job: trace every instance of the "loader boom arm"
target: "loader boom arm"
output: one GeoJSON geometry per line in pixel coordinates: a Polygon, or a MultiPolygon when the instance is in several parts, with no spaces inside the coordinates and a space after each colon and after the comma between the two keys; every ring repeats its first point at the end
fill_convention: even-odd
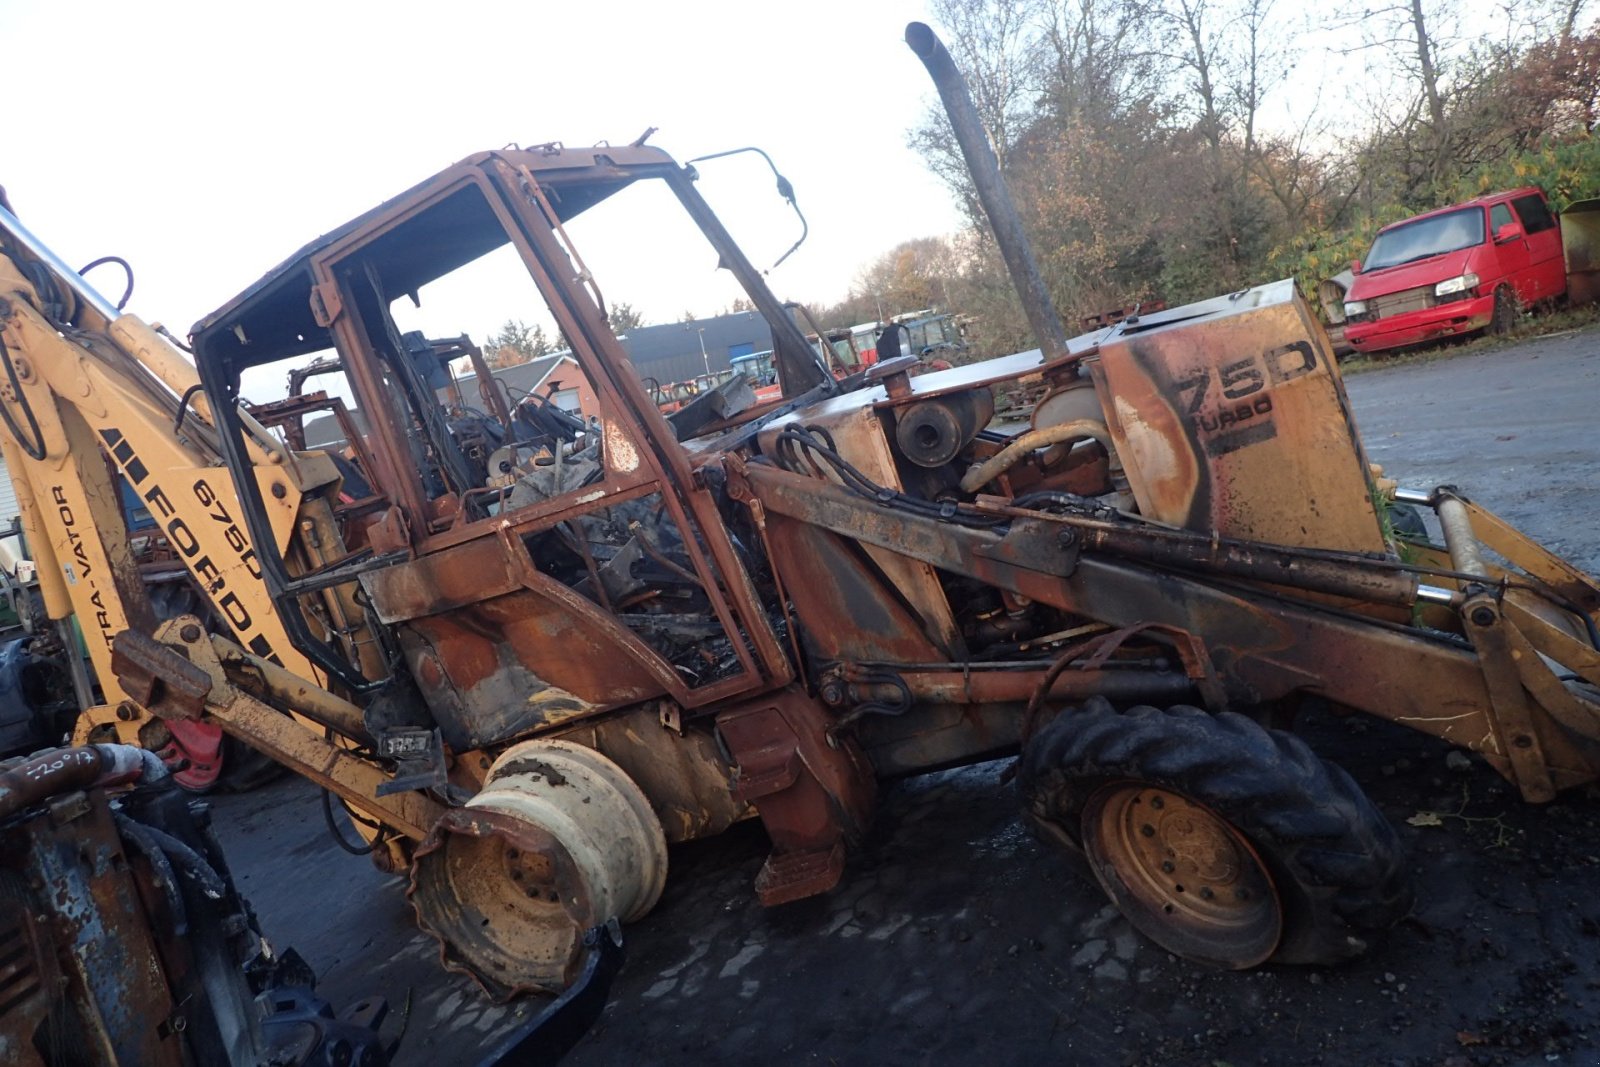
{"type": "MultiPolygon", "coordinates": [[[[76,617],[104,700],[79,719],[78,738],[101,726],[113,728],[120,740],[134,741],[145,717],[124,693],[111,666],[111,641],[126,628],[149,634],[157,623],[130,545],[118,481],[125,481],[163,533],[217,620],[224,621],[241,648],[310,680],[320,676],[290,641],[263,586],[255,547],[240,516],[237,490],[223,463],[197,373],[170,342],[137,317],[117,312],[27,233],[9,212],[0,210],[0,382],[0,447],[16,491],[23,526],[34,554],[47,614],[54,620],[76,617]]],[[[289,550],[306,497],[336,486],[339,474],[323,453],[295,454],[254,424],[248,443],[280,553],[289,550]]]]}

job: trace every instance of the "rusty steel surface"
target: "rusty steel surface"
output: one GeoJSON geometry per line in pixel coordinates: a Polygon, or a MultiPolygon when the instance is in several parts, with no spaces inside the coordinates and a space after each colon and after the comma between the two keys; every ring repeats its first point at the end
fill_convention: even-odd
{"type": "Polygon", "coordinates": [[[65,749],[55,749],[33,756],[0,770],[0,819],[7,818],[24,808],[58,792],[89,787],[101,773],[105,763],[98,750],[91,746],[65,749]]]}
{"type": "MultiPolygon", "coordinates": [[[[887,545],[1068,611],[1119,626],[1156,623],[1194,636],[1208,662],[1227,665],[1217,671],[1231,702],[1254,707],[1304,692],[1387,717],[1483,753],[1493,765],[1510,774],[1509,756],[1493,723],[1493,710],[1482,660],[1449,641],[1318,609],[1315,605],[1260,590],[1218,588],[1201,578],[1154,571],[1135,561],[1086,554],[1071,562],[1068,554],[1058,552],[1057,577],[1039,571],[1050,563],[1035,550],[1009,562],[995,558],[999,536],[908,514],[886,515],[840,488],[773,469],[752,466],[746,476],[769,513],[783,515],[856,539],[887,545]]],[[[1594,778],[1600,770],[1563,736],[1551,736],[1545,742],[1552,780],[1562,789],[1594,778]]]]}
{"type": "Polygon", "coordinates": [[[1133,923],[1148,932],[1159,931],[1158,941],[1185,958],[1207,960],[1232,969],[1246,969],[1266,961],[1278,947],[1283,929],[1282,906],[1269,869],[1247,839],[1227,821],[1183,794],[1143,783],[1129,782],[1105,786],[1089,799],[1084,814],[1084,850],[1098,880],[1133,923]]]}
{"type": "Polygon", "coordinates": [[[785,561],[785,582],[800,620],[827,619],[828,626],[798,626],[798,638],[824,659],[858,657],[890,661],[920,662],[945,658],[946,653],[922,627],[920,617],[892,592],[895,588],[883,573],[854,552],[849,542],[811,524],[792,521],[776,511],[768,516],[767,532],[775,559],[785,561]]]}
{"type": "Polygon", "coordinates": [[[1098,355],[1087,361],[1141,513],[1157,520],[1204,532],[1283,545],[1380,552],[1385,548],[1374,509],[1367,465],[1331,355],[1302,298],[1287,281],[1177,311],[1154,314],[1102,341],[1098,355]]]}
{"type": "Polygon", "coordinates": [[[741,820],[756,814],[747,802],[735,798],[729,786],[735,771],[704,722],[672,727],[664,726],[663,714],[669,707],[648,704],[622,715],[589,719],[554,732],[551,736],[585,744],[617,763],[650,799],[670,844],[715,835],[741,820]]]}
{"type": "Polygon", "coordinates": [[[416,910],[419,925],[439,940],[439,959],[446,969],[472,976],[485,993],[501,1001],[524,992],[560,992],[579,964],[582,931],[596,923],[586,881],[565,847],[545,829],[495,811],[453,807],[441,817],[415,853],[406,892],[416,910]],[[519,980],[497,976],[523,973],[519,980]]]}
{"type": "Polygon", "coordinates": [[[191,616],[165,622],[154,637],[132,642],[149,653],[148,660],[167,671],[174,662],[205,676],[210,684],[204,703],[207,720],[329,791],[403,837],[417,842],[424,838],[447,806],[420,792],[408,791],[380,798],[377,788],[391,779],[390,771],[305,727],[301,722],[235,687],[228,680],[218,649],[227,650],[228,642],[219,636],[205,634],[191,616]]]}
{"type": "Polygon", "coordinates": [[[22,1067],[49,1067],[32,1039],[50,1013],[53,1001],[52,993],[64,979],[53,955],[48,950],[48,933],[23,903],[27,896],[25,881],[17,872],[0,870],[0,900],[8,905],[0,909],[0,997],[4,998],[0,1012],[0,1060],[22,1067]]]}
{"type": "Polygon", "coordinates": [[[1063,537],[1077,538],[1084,548],[1161,565],[1200,570],[1267,583],[1288,590],[1317,592],[1345,598],[1360,606],[1376,602],[1409,607],[1416,602],[1418,575],[1397,569],[1387,557],[1314,555],[1260,542],[1248,542],[1152,527],[1141,528],[1077,521],[1061,532],[1063,537]]]}
{"type": "Polygon", "coordinates": [[[1574,202],[1561,212],[1560,223],[1567,278],[1567,298],[1573,306],[1593,303],[1600,299],[1600,200],[1590,199],[1574,202]]]}
{"type": "MultiPolygon", "coordinates": [[[[959,653],[959,636],[949,603],[932,566],[916,557],[868,543],[864,549],[879,572],[901,596],[918,619],[917,631],[950,654],[959,653]]],[[[806,419],[806,426],[823,428],[863,474],[877,483],[895,489],[903,488],[881,415],[867,406],[841,410],[838,417],[822,415],[806,419]]],[[[879,629],[880,640],[891,640],[887,629],[879,629]]],[[[870,624],[856,622],[860,629],[874,629],[870,624]]],[[[826,574],[831,572],[824,568],[811,573],[826,574]]],[[[833,618],[850,619],[849,613],[833,618]]],[[[798,583],[790,582],[790,589],[797,589],[798,583]]]]}
{"type": "Polygon", "coordinates": [[[204,712],[207,697],[213,688],[213,680],[206,672],[169,646],[135,630],[125,630],[118,634],[113,646],[112,664],[119,682],[123,684],[130,697],[163,718],[196,719],[204,712]]]}
{"type": "MultiPolygon", "coordinates": [[[[746,547],[771,544],[745,576],[797,645],[798,681],[778,699],[759,695],[693,709],[660,697],[557,724],[552,731],[612,756],[636,778],[679,840],[710,834],[753,809],[768,835],[736,835],[751,860],[690,910],[662,918],[687,955],[699,950],[711,922],[762,864],[757,894],[768,902],[794,900],[834,884],[875,780],[1017,749],[1026,707],[1038,698],[1041,718],[1064,711],[1090,691],[1118,693],[1118,703],[1189,701],[1285,723],[1297,714],[1352,738],[1369,729],[1398,752],[1405,736],[1381,724],[1326,716],[1361,709],[1478,752],[1521,791],[1569,788],[1595,778],[1592,748],[1576,742],[1595,721],[1581,692],[1541,662],[1545,655],[1573,674],[1600,668],[1575,608],[1590,604],[1587,580],[1530,550],[1508,526],[1474,514],[1472,535],[1483,545],[1481,575],[1436,546],[1398,553],[1321,552],[1161,527],[1076,500],[1035,499],[1046,515],[1001,494],[941,511],[911,489],[879,494],[753,455],[703,465],[703,483],[715,491],[724,475],[732,503],[722,516],[746,547]],[[918,629],[921,621],[862,545],[927,564],[937,572],[972,656],[956,659],[918,629]],[[871,658],[848,647],[882,620],[894,631],[871,658]],[[1334,606],[1312,594],[1316,585],[1335,587],[1349,603],[1334,606]],[[1420,579],[1434,599],[1415,604],[1411,591],[1420,579]],[[1061,544],[1063,530],[1106,533],[1061,544]],[[1498,618],[1473,622],[1478,608],[1493,608],[1498,618]]],[[[1189,827],[1144,837],[1130,791],[1106,821],[1118,830],[1117,865],[1146,875],[1148,903],[1190,907],[1199,929],[1246,930],[1245,943],[1272,939],[1261,910],[1200,906],[1158,876],[1193,873],[1205,889],[1250,887],[1244,839],[1184,808],[1189,827]]],[[[746,926],[714,947],[728,960],[765,937],[798,954],[798,939],[826,929],[849,949],[828,914],[855,908],[857,888],[873,886],[855,937],[881,928],[895,952],[936,937],[892,915],[909,879],[941,880],[943,900],[970,903],[971,871],[918,871],[914,862],[879,885],[870,866],[845,873],[840,895],[807,911],[745,916],[746,926]]],[[[695,976],[695,956],[679,973],[658,956],[611,1035],[646,1026],[655,1043],[675,1028],[709,1026],[703,1015],[660,1022],[651,1006],[679,1011],[741,995],[733,978],[714,988],[695,976]],[[680,981],[666,1001],[644,989],[680,981]]],[[[1390,819],[1416,813],[1415,790],[1446,820],[1461,801],[1441,744],[1414,736],[1407,757],[1425,751],[1446,784],[1376,767],[1389,752],[1356,758],[1363,787],[1383,792],[1390,819]]],[[[1050,951],[1029,978],[1058,983],[1091,966],[1067,963],[1115,917],[1109,912],[1094,932],[1052,929],[1050,951]]],[[[1462,821],[1461,850],[1442,851],[1426,828],[1399,826],[1408,847],[1438,863],[1463,863],[1476,826],[1462,821]]],[[[1123,925],[1116,967],[1164,972],[1166,954],[1140,947],[1123,925]]],[[[1484,798],[1510,795],[1479,773],[1470,812],[1536,826],[1538,815],[1483,811],[1484,798]]],[[[1545,841],[1560,838],[1571,812],[1557,805],[1545,841]]],[[[1040,918],[1032,913],[998,937],[1020,940],[1040,918]]],[[[723,1050],[703,1043],[674,1049],[679,1059],[723,1050]]],[[[1476,920],[1465,920],[1457,948],[1476,945],[1476,920]]],[[[1006,900],[1052,901],[1040,885],[1006,900]]],[[[989,783],[1000,767],[973,770],[962,781],[989,783]]],[[[937,904],[930,926],[964,921],[937,904]]],[[[1006,957],[1003,939],[972,966],[1006,957]]],[[[815,981],[843,999],[832,970],[815,981]]],[[[985,848],[970,865],[987,872],[993,852],[985,848]]],[[[949,951],[927,966],[936,977],[949,951]]]]}
{"type": "Polygon", "coordinates": [[[225,638],[213,636],[213,649],[229,680],[242,691],[268,704],[294,712],[354,742],[370,745],[374,742],[367,728],[361,708],[274,663],[252,655],[225,638]]]}
{"type": "Polygon", "coordinates": [[[482,790],[465,805],[446,814],[417,852],[408,893],[422,927],[439,939],[445,964],[470,974],[488,993],[502,999],[530,990],[561,992],[582,964],[584,933],[608,921],[631,922],[643,917],[659,898],[667,876],[667,841],[645,795],[620,767],[591,748],[565,740],[535,739],[511,747],[493,763],[482,790]]]}
{"type": "Polygon", "coordinates": [[[842,873],[845,845],[864,834],[876,798],[875,773],[858,746],[849,738],[834,738],[827,732],[831,718],[825,709],[801,692],[787,688],[752,706],[721,713],[716,728],[738,767],[732,795],[755,806],[774,847],[756,882],[757,893],[765,904],[774,905],[818,894],[834,887],[842,873]]]}
{"type": "MultiPolygon", "coordinates": [[[[196,327],[196,349],[257,557],[253,601],[293,638],[285,668],[182,620],[154,627],[114,545],[79,561],[114,603],[103,624],[131,716],[192,721],[248,742],[374,820],[378,861],[393,871],[415,854],[411,891],[448,964],[467,966],[495,997],[560,986],[574,973],[577,932],[612,917],[593,864],[549,825],[482,809],[506,752],[571,742],[643,790],[630,811],[661,823],[651,840],[690,841],[758,816],[774,847],[755,884],[763,903],[792,902],[833,888],[872,815],[878,780],[1013,753],[1062,710],[1095,695],[1127,703],[1182,700],[1286,723],[1303,707],[1367,711],[1475,750],[1533,801],[1596,778],[1600,709],[1564,675],[1600,679],[1600,654],[1587,647],[1600,600],[1594,581],[1451,493],[1431,498],[1448,542],[1403,559],[1380,518],[1381,499],[1327,343],[1288,281],[1142,317],[1035,352],[915,377],[894,357],[838,385],[694,188],[692,171],[654,149],[544,146],[476,154],[323,238],[196,327]],[[726,436],[685,449],[633,370],[564,223],[637,180],[663,179],[768,320],[788,402],[745,412],[726,436]],[[412,364],[388,305],[497,248],[523,270],[571,348],[593,407],[490,472],[470,466],[431,388],[412,364]],[[227,402],[245,370],[335,346],[365,418],[357,459],[383,499],[339,502],[332,458],[263,447],[227,402]],[[996,386],[1040,382],[1050,391],[1026,430],[991,426],[996,386]],[[385,731],[433,737],[424,759],[396,760],[385,731]]],[[[1126,790],[1105,801],[1106,862],[1146,876],[1127,908],[1180,906],[1140,842],[1136,808],[1160,797],[1126,790]]],[[[1229,928],[1246,966],[1273,934],[1260,905],[1181,908],[1197,930],[1229,928]]],[[[1247,866],[1224,832],[1189,806],[1190,866],[1221,887],[1247,866]]],[[[114,504],[101,471],[61,496],[68,513],[98,516],[114,504]]],[[[46,414],[45,437],[95,451],[82,416],[70,404],[46,414]]],[[[293,432],[312,400],[266,409],[293,432]]],[[[422,355],[469,350],[487,383],[481,352],[423,341],[422,355]]],[[[29,343],[59,355],[60,330],[29,343]]],[[[495,410],[513,437],[511,404],[495,410]]]]}
{"type": "MultiPolygon", "coordinates": [[[[174,1017],[178,1009],[164,978],[161,955],[133,880],[126,874],[130,865],[102,796],[68,792],[57,797],[46,809],[0,831],[4,865],[38,887],[19,906],[39,917],[35,929],[35,974],[54,971],[61,979],[49,993],[51,1017],[42,1023],[43,1061],[47,1063],[88,1062],[176,1065],[188,1062],[182,1043],[154,1024],[174,1017]]],[[[37,1014],[0,1012],[0,1047],[14,1049],[19,1063],[35,1048],[35,1033],[19,1030],[26,1022],[39,1025],[37,1014]]]]}

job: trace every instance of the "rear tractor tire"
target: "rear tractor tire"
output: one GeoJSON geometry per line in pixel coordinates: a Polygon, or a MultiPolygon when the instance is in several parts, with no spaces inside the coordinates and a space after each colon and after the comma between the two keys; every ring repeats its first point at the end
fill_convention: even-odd
{"type": "Polygon", "coordinates": [[[1302,740],[1235,713],[1211,714],[1195,707],[1139,707],[1120,713],[1099,697],[1077,710],[1065,711],[1038,733],[1024,750],[1019,779],[1026,813],[1044,835],[1081,850],[1103,889],[1135,927],[1166,950],[1196,962],[1240,970],[1266,963],[1333,964],[1365,954],[1378,934],[1407,915],[1413,899],[1394,830],[1343,770],[1319,759],[1302,740]]]}

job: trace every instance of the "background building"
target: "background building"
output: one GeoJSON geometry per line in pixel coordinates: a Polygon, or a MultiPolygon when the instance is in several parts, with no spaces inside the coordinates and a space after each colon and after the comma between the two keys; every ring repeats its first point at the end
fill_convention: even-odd
{"type": "Polygon", "coordinates": [[[641,378],[652,378],[662,385],[730,369],[733,358],[771,350],[773,346],[771,331],[765,319],[755,311],[742,311],[703,319],[641,327],[630,331],[620,339],[641,378]]]}

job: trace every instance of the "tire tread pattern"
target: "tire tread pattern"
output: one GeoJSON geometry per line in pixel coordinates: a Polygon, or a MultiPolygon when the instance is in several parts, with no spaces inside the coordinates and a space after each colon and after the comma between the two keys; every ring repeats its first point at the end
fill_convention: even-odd
{"type": "Polygon", "coordinates": [[[1284,963],[1330,963],[1364,954],[1374,935],[1408,915],[1413,902],[1401,845],[1392,827],[1344,770],[1319,758],[1303,740],[1235,713],[1212,714],[1196,707],[1136,707],[1120,713],[1101,697],[1065,711],[1038,732],[1024,751],[1018,776],[1026,815],[1081,845],[1080,813],[1095,790],[1111,781],[1135,779],[1174,789],[1210,807],[1245,833],[1271,868],[1284,906],[1284,936],[1272,961],[1284,963]]]}

